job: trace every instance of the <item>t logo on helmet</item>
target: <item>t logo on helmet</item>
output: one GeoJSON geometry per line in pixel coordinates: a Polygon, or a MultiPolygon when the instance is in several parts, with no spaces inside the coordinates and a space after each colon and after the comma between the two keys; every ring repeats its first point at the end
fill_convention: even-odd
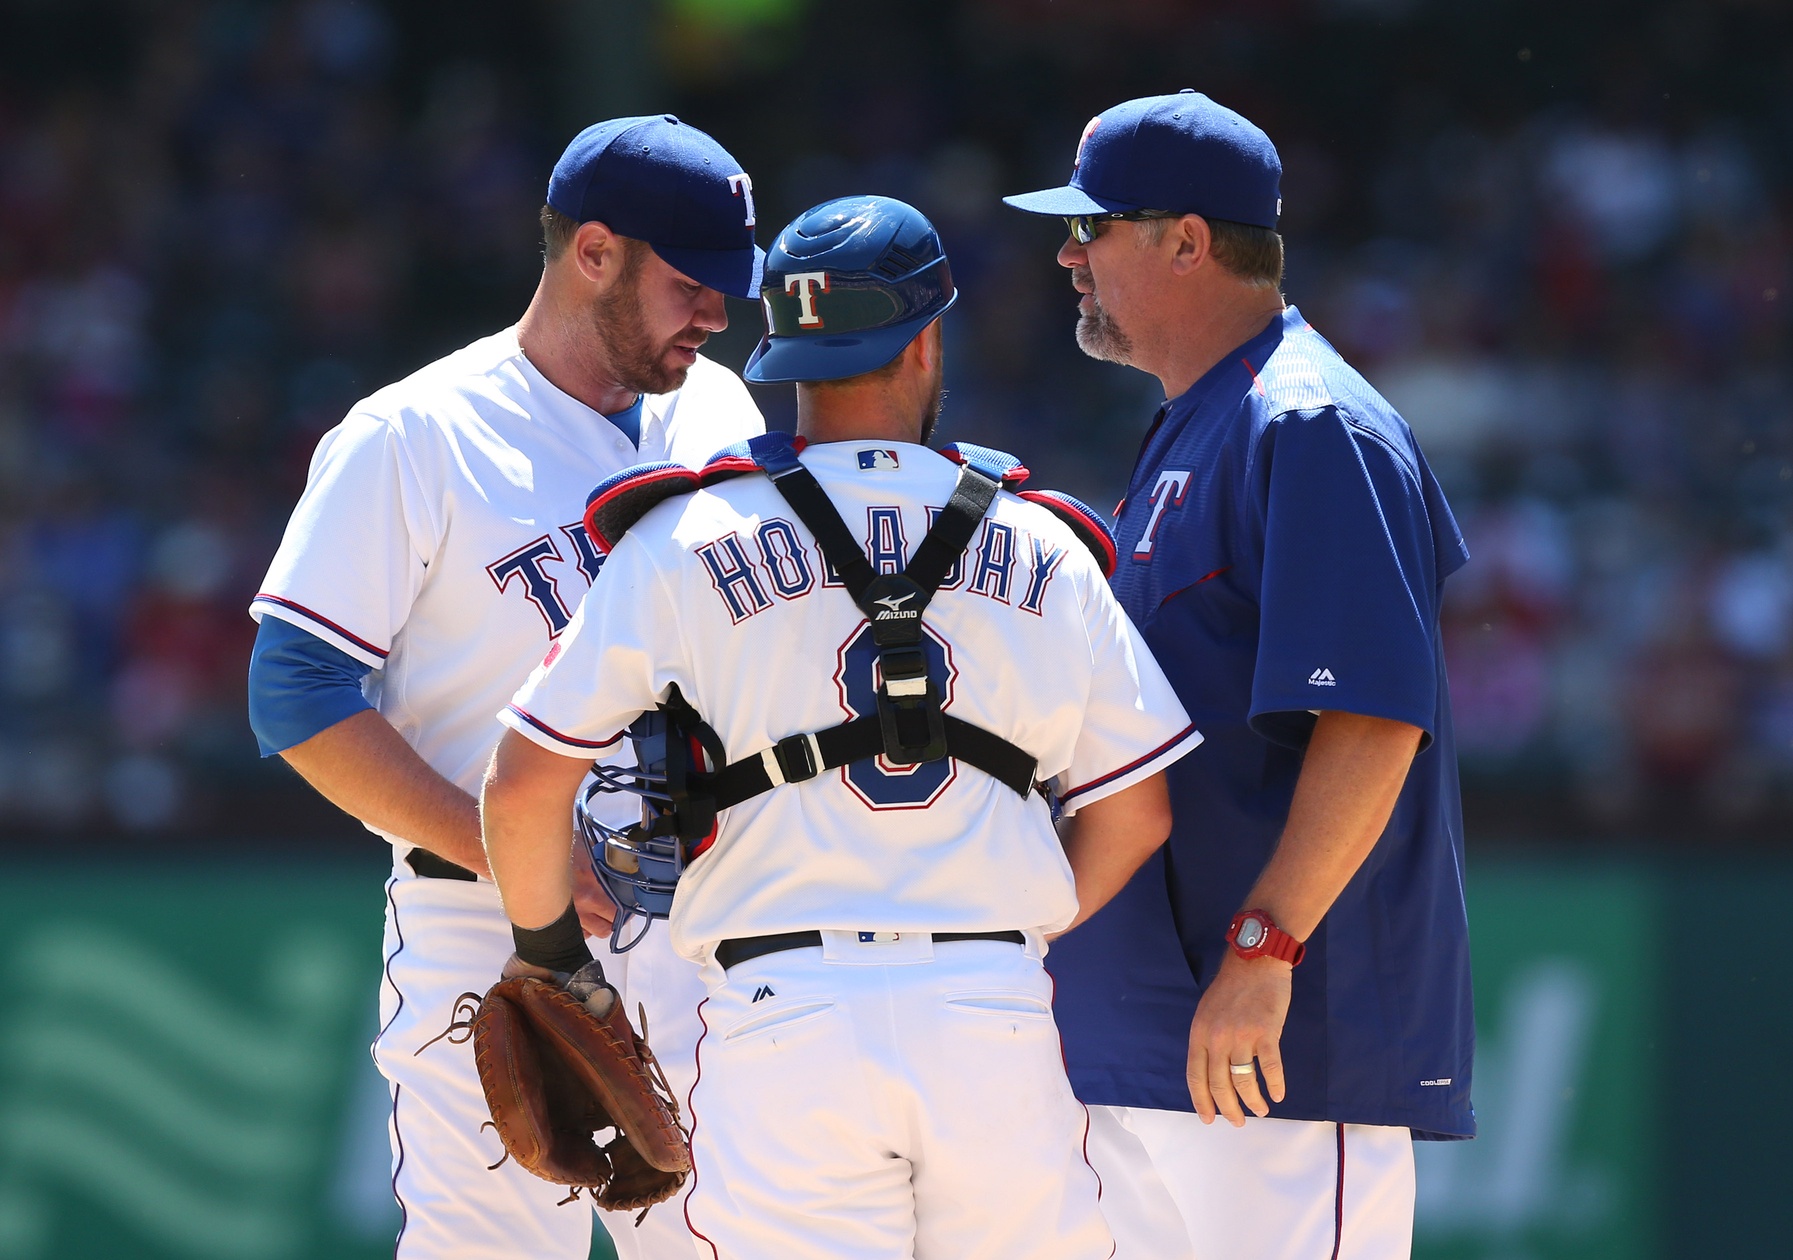
{"type": "Polygon", "coordinates": [[[823,319],[815,310],[814,300],[816,292],[825,293],[829,291],[829,279],[826,271],[791,273],[784,278],[784,294],[797,296],[800,306],[798,325],[808,328],[823,328],[823,319]]]}

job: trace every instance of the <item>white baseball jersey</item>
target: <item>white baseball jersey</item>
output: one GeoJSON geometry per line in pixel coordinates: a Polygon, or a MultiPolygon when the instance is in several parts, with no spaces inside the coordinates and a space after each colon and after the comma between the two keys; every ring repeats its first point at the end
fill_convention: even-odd
{"type": "Polygon", "coordinates": [[[372,667],[369,698],[430,766],[474,794],[499,731],[492,718],[547,647],[566,630],[602,559],[581,524],[587,495],[602,478],[642,460],[670,460],[698,467],[723,446],[763,431],[763,420],[738,376],[700,356],[680,391],[643,399],[639,450],[604,417],[551,384],[523,355],[514,327],[476,342],[367,397],[319,443],[305,489],[251,612],[286,619],[372,667]]]}
{"type": "MultiPolygon", "coordinates": [[[[868,623],[824,563],[819,547],[768,479],[750,474],[657,506],[627,533],[556,648],[519,691],[503,720],[538,744],[566,755],[591,756],[676,685],[719,734],[731,760],[758,753],[782,737],[821,729],[873,712],[875,651],[868,623]]],[[[905,768],[867,760],[753,798],[724,813],[716,841],[683,875],[670,920],[674,949],[697,961],[720,939],[807,929],[949,931],[1061,928],[1077,911],[1072,877],[1042,798],[1018,793],[971,767],[949,759],[905,768]]],[[[1051,512],[1004,492],[924,615],[927,649],[949,713],[1005,737],[1038,758],[1040,777],[1055,780],[1068,812],[1127,786],[1172,763],[1201,739],[1087,550],[1051,512]]],[[[881,442],[810,445],[801,454],[882,573],[901,571],[955,484],[957,466],[922,446],[881,442]]]]}

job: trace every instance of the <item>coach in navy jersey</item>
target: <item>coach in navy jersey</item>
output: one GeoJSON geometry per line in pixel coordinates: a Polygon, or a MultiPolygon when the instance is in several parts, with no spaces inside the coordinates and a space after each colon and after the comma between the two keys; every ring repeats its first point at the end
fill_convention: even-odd
{"type": "Polygon", "coordinates": [[[1157,375],[1167,397],[1144,440],[1119,517],[1117,591],[1209,743],[1169,771],[1176,823],[1167,846],[1111,905],[1052,949],[1058,1012],[1074,1085],[1093,1111],[1091,1145],[1122,1257],[1382,1258],[1409,1254],[1414,1193],[1411,1139],[1470,1137],[1473,1034],[1459,794],[1438,617],[1443,583],[1468,557],[1452,515],[1406,423],[1281,296],[1280,162],[1268,136],[1241,116],[1189,90],[1116,105],[1085,128],[1068,186],[1005,199],[1020,210],[1067,218],[1070,236],[1057,254],[1081,296],[1077,339],[1085,352],[1157,375]]]}

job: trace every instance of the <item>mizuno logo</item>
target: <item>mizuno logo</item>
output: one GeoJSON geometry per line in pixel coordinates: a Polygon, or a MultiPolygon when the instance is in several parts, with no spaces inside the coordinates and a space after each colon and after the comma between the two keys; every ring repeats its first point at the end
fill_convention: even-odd
{"type": "Polygon", "coordinates": [[[902,609],[902,605],[915,597],[915,592],[880,598],[873,601],[886,609],[876,614],[874,619],[880,621],[900,619],[916,619],[920,615],[918,611],[902,609]]]}
{"type": "Polygon", "coordinates": [[[756,990],[751,1002],[756,1003],[766,998],[777,996],[769,985],[762,985],[756,990]]]}
{"type": "Polygon", "coordinates": [[[1309,685],[1327,687],[1336,686],[1336,680],[1329,669],[1323,667],[1315,670],[1310,676],[1308,680],[1309,685]]]}

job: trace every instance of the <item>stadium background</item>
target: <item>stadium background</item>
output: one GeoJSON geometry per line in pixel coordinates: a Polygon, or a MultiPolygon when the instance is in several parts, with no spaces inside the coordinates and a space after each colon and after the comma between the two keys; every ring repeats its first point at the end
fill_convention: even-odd
{"type": "MultiPolygon", "coordinates": [[[[941,226],[965,297],[951,318],[944,434],[1019,450],[1042,481],[1112,506],[1155,399],[1150,379],[1076,354],[1053,228],[1001,208],[997,194],[1060,181],[1088,116],[1125,97],[1195,85],[1264,125],[1283,151],[1289,297],[1408,415],[1451,497],[1475,559],[1450,585],[1446,633],[1465,785],[1478,982],[1480,1142],[1422,1151],[1419,1253],[1426,1257],[1689,1256],[1784,1245],[1793,1217],[1779,1183],[1793,1107],[1793,971],[1775,937],[1793,902],[1793,19],[1776,0],[926,0],[826,4],[816,0],[285,0],[0,0],[0,994],[0,1257],[113,1255],[239,1258],[380,1255],[390,1234],[379,1084],[360,1049],[371,1032],[382,866],[374,843],[256,751],[243,716],[249,602],[321,434],[364,392],[518,315],[540,267],[534,218],[554,155],[578,126],[609,115],[667,109],[715,133],[754,173],[763,239],[805,205],[850,190],[909,198],[941,226]]],[[[738,368],[752,346],[757,313],[737,303],[713,354],[738,368]]],[[[758,391],[773,422],[792,413],[787,395],[758,391]]]]}

